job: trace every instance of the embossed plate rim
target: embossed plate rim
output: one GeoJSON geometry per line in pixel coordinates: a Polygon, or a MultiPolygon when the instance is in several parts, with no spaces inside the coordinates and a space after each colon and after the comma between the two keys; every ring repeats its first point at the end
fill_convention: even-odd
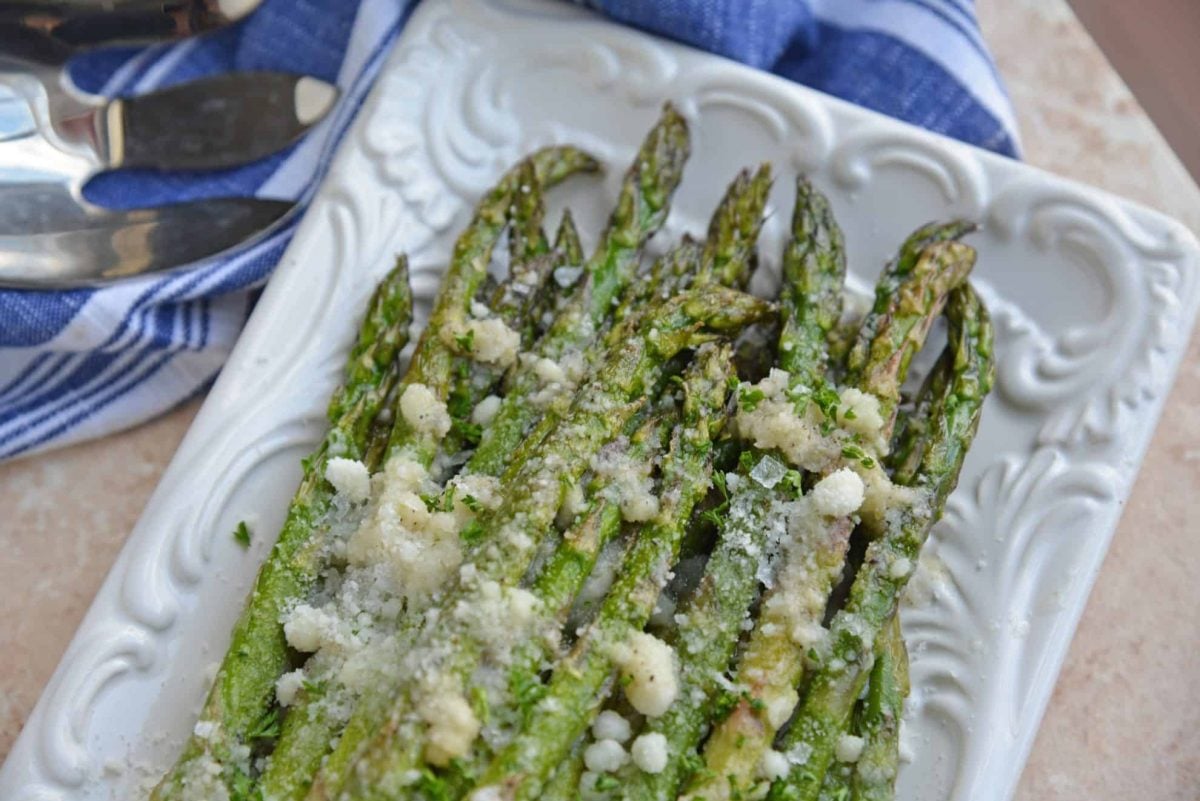
{"type": "MultiPolygon", "coordinates": [[[[737,133],[757,136],[777,151],[779,173],[810,166],[834,195],[852,243],[878,234],[864,224],[863,186],[881,196],[890,171],[926,170],[921,181],[912,180],[913,206],[930,203],[927,184],[985,217],[982,253],[1014,241],[1031,260],[1055,247],[1076,247],[1098,259],[1123,253],[1132,260],[1104,275],[1118,299],[1100,324],[1062,331],[1042,324],[1003,288],[1004,274],[981,273],[1010,354],[1001,379],[1020,406],[1049,409],[1024,421],[1032,440],[1024,453],[996,451],[958,491],[936,544],[951,581],[933,588],[938,602],[912,607],[905,630],[930,649],[914,658],[914,675],[937,689],[915,701],[915,732],[941,718],[963,728],[953,798],[1002,799],[1010,795],[1063,656],[1180,359],[1197,309],[1197,244],[1189,231],[1152,210],[886,118],[752,70],[602,21],[568,5],[527,0],[428,0],[417,9],[232,355],[91,607],[0,774],[0,797],[19,799],[92,799],[127,793],[171,756],[171,745],[155,733],[184,731],[205,684],[196,666],[212,660],[244,594],[240,591],[263,555],[263,539],[247,557],[222,534],[262,494],[289,495],[300,451],[319,434],[323,399],[335,382],[358,308],[400,244],[414,255],[416,291],[427,296],[436,284],[436,266],[465,202],[517,152],[571,128],[554,107],[541,119],[521,118],[503,87],[538,57],[578,76],[562,79],[586,98],[574,111],[605,110],[637,130],[586,141],[608,157],[623,156],[664,95],[680,100],[688,114],[739,113],[737,133]],[[938,635],[949,615],[977,608],[1005,612],[994,599],[972,597],[964,577],[991,551],[965,549],[959,533],[1006,521],[1030,548],[1062,544],[1043,531],[1065,513],[1089,524],[1060,603],[1043,618],[1004,620],[1015,630],[986,635],[999,657],[982,661],[1025,687],[1020,698],[1000,681],[952,675],[981,661],[962,637],[938,635]],[[320,322],[322,335],[295,336],[283,321],[290,315],[320,322]],[[1100,334],[1118,337],[1111,376],[1095,341],[1100,334]],[[1038,499],[1038,487],[1060,488],[1072,504],[1066,510],[1038,499]],[[560,53],[544,34],[566,28],[579,35],[560,53]],[[509,59],[500,67],[486,62],[488,38],[509,59]],[[1078,396],[1085,401],[1061,414],[1053,399],[1078,396]],[[963,709],[962,686],[984,695],[963,709]],[[205,599],[218,605],[218,614],[198,614],[205,599]],[[282,392],[302,381],[310,393],[282,392]],[[1146,309],[1167,315],[1157,327],[1146,309]],[[425,125],[453,121],[431,133],[425,125]]],[[[1030,611],[1047,579],[1021,584],[1024,562],[1019,562],[1011,592],[1030,611]]],[[[685,197],[670,230],[696,229],[698,209],[685,197]]],[[[934,747],[923,749],[901,783],[940,775],[922,760],[934,747]]],[[[731,125],[710,122],[697,131],[702,152],[731,125]]],[[[1064,560],[1034,551],[1039,571],[1064,560]]],[[[988,403],[996,421],[1010,413],[1005,400],[988,403]]],[[[283,510],[263,511],[263,528],[283,510]]]]}

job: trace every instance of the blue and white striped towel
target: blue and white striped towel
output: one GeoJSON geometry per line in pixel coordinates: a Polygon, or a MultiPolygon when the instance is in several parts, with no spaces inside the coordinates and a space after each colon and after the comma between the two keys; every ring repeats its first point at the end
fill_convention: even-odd
{"type": "MultiPolygon", "coordinates": [[[[0,291],[0,460],[106,434],[151,418],[204,389],[219,370],[252,306],[253,290],[265,282],[292,233],[290,226],[237,257],[165,277],[147,277],[109,288],[53,292],[0,291]]],[[[1016,152],[1016,129],[1008,99],[978,29],[971,0],[599,0],[588,0],[587,4],[619,21],[678,39],[937,131],[1010,155],[1016,152]]],[[[311,74],[337,83],[344,95],[334,114],[293,150],[242,168],[205,174],[115,174],[93,181],[87,192],[91,200],[117,207],[146,206],[173,200],[232,195],[293,198],[305,203],[416,0],[268,0],[245,22],[207,38],[167,47],[94,53],[74,63],[71,74],[82,87],[113,96],[134,94],[197,76],[232,69],[276,69],[311,74]]]]}

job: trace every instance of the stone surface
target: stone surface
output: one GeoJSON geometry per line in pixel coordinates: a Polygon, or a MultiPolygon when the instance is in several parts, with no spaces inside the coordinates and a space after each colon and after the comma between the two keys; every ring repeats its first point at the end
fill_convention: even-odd
{"type": "MultiPolygon", "coordinates": [[[[1200,682],[1195,681],[1200,657],[1200,553],[1196,538],[1200,493],[1200,338],[1195,336],[1077,632],[1017,792],[1018,801],[1122,800],[1195,801],[1200,791],[1200,682]]],[[[1063,0],[981,0],[977,4],[986,36],[994,49],[1018,113],[1026,161],[1148,204],[1179,219],[1200,233],[1200,191],[1063,0]]]]}
{"type": "MultiPolygon", "coordinates": [[[[1200,490],[1200,338],[1193,344],[1064,668],[1017,795],[1021,801],[1152,798],[1161,801],[1194,801],[1200,778],[1200,682],[1194,681],[1200,642],[1200,583],[1195,580],[1200,556],[1192,535],[1200,490]]],[[[0,615],[0,755],[6,753],[198,407],[195,401],[147,425],[94,442],[0,466],[0,615]]],[[[1200,192],[1062,0],[978,0],[980,16],[1018,110],[1027,161],[1158,207],[1200,232],[1200,192]]]]}

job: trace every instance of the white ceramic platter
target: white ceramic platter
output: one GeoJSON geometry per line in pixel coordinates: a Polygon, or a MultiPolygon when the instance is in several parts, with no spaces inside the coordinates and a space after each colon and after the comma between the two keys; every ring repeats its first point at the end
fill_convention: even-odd
{"type": "Polygon", "coordinates": [[[675,100],[693,122],[695,148],[665,238],[698,232],[726,183],[742,165],[770,159],[779,177],[761,247],[766,262],[776,261],[791,203],[791,177],[804,170],[829,194],[846,233],[856,288],[864,289],[907,232],[930,219],[964,216],[980,220],[978,280],[998,324],[999,378],[956,495],[926,554],[904,622],[913,658],[913,695],[905,739],[913,758],[900,777],[901,799],[994,801],[1009,798],[1187,339],[1197,304],[1197,246],[1188,230],[1156,213],[733,64],[611,24],[567,4],[534,0],[428,0],[419,6],[231,358],[93,604],[0,775],[0,798],[10,801],[134,798],[169,764],[191,724],[249,585],[298,479],[300,458],[321,434],[324,402],[336,382],[356,319],[374,283],[404,250],[413,258],[417,295],[429,300],[455,233],[476,196],[516,157],[547,142],[581,143],[614,165],[602,182],[578,180],[557,192],[593,238],[615,193],[620,171],[665,99],[675,100]],[[249,553],[239,549],[229,533],[244,518],[260,533],[249,553]]]}

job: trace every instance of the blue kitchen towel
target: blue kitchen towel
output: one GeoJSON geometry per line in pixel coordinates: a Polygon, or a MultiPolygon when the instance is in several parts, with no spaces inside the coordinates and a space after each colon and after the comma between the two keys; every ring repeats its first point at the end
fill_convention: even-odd
{"type": "MultiPolygon", "coordinates": [[[[206,387],[226,359],[252,306],[253,291],[265,282],[292,234],[294,224],[231,258],[167,276],[146,277],[104,289],[45,292],[0,291],[0,460],[121,430],[162,413],[206,387]]],[[[662,34],[792,79],[930,129],[1010,155],[1016,155],[1016,129],[1010,104],[979,30],[970,0],[590,0],[585,4],[626,24],[662,34]]],[[[100,177],[87,188],[90,199],[114,207],[147,206],[174,200],[233,195],[296,199],[305,204],[417,0],[266,0],[251,18],[209,37],[171,46],[98,52],[75,60],[71,76],[83,88],[113,96],[134,94],[193,77],[233,69],[277,69],[310,74],[337,83],[343,94],[333,114],[296,147],[251,165],[217,173],[125,173],[100,177]]]]}

